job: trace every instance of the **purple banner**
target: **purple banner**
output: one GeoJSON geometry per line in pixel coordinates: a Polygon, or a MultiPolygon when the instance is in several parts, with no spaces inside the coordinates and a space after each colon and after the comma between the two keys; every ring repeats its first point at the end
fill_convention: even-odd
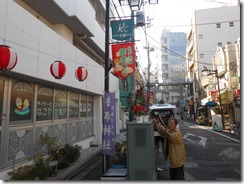
{"type": "Polygon", "coordinates": [[[109,155],[113,156],[115,153],[115,128],[116,122],[115,124],[116,119],[115,112],[115,93],[105,93],[104,96],[104,110],[103,131],[102,138],[103,144],[102,153],[105,155],[109,155]]]}

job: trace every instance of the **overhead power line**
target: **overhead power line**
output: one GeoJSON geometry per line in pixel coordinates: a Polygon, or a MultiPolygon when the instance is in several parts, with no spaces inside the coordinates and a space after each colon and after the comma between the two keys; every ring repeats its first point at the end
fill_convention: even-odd
{"type": "Polygon", "coordinates": [[[176,56],[189,61],[195,62],[206,65],[212,66],[212,64],[204,62],[202,62],[194,60],[187,58],[186,57],[179,54],[169,49],[163,45],[153,38],[148,34],[146,33],[149,38],[150,38],[155,42],[165,49],[166,50],[162,50],[165,52],[173,56],[176,56]],[[167,52],[168,51],[170,52],[167,52]]]}
{"type": "Polygon", "coordinates": [[[169,27],[186,27],[194,25],[197,26],[208,25],[222,23],[236,22],[240,22],[240,20],[225,20],[227,21],[212,22],[202,23],[192,24],[178,25],[167,25],[157,26],[153,26],[154,28],[169,27]]]}

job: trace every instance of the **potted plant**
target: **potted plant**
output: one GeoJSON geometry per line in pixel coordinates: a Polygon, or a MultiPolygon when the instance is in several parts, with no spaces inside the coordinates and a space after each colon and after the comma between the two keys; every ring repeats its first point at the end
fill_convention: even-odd
{"type": "Polygon", "coordinates": [[[115,154],[112,161],[112,167],[115,168],[126,168],[127,158],[127,150],[126,141],[122,141],[124,142],[117,142],[115,146],[115,154]]]}
{"type": "Polygon", "coordinates": [[[67,144],[62,148],[60,150],[60,157],[58,159],[58,168],[63,168],[67,167],[70,163],[77,161],[80,156],[80,151],[82,148],[82,147],[78,145],[73,145],[75,146],[68,144],[67,144]]]}
{"type": "Polygon", "coordinates": [[[143,106],[139,104],[137,104],[133,107],[132,111],[135,117],[136,117],[136,121],[140,123],[143,123],[144,121],[143,116],[147,115],[147,109],[143,106]]]}
{"type": "Polygon", "coordinates": [[[55,137],[51,137],[47,134],[40,136],[40,143],[41,145],[45,145],[47,147],[47,151],[48,163],[49,167],[51,167],[51,174],[52,176],[56,174],[57,172],[58,164],[58,160],[60,157],[60,151],[62,147],[60,143],[59,143],[55,137]]]}
{"type": "Polygon", "coordinates": [[[45,161],[44,157],[40,154],[35,156],[29,159],[35,161],[32,163],[34,164],[21,166],[14,170],[7,173],[12,177],[9,179],[14,180],[34,180],[38,179],[42,180],[47,179],[51,171],[51,169],[45,161]]]}

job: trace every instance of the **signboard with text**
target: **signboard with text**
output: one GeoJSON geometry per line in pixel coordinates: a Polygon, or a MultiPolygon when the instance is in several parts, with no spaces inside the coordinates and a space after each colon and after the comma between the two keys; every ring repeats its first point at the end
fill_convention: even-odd
{"type": "Polygon", "coordinates": [[[112,45],[112,59],[113,59],[112,63],[113,67],[113,74],[120,78],[123,79],[127,78],[130,75],[135,71],[135,54],[134,43],[130,42],[128,43],[120,44],[116,44],[112,45]]]}
{"type": "Polygon", "coordinates": [[[104,96],[104,103],[103,101],[104,109],[104,114],[103,119],[104,117],[103,123],[103,127],[102,140],[103,144],[102,148],[102,152],[104,155],[108,155],[113,156],[115,153],[115,128],[116,124],[115,107],[115,93],[105,93],[104,96]]]}
{"type": "Polygon", "coordinates": [[[131,40],[133,40],[134,32],[134,23],[133,19],[127,19],[125,20],[117,20],[111,21],[112,33],[112,38],[120,41],[131,40]]]}

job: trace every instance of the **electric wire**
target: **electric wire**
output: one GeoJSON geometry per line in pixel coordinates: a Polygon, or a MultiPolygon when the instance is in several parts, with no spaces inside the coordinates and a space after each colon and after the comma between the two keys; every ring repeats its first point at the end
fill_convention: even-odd
{"type": "Polygon", "coordinates": [[[223,23],[236,22],[240,22],[240,20],[228,20],[226,21],[212,22],[201,23],[193,24],[178,25],[161,25],[163,26],[159,25],[159,26],[156,25],[152,27],[154,28],[169,27],[186,27],[195,25],[196,26],[209,25],[213,24],[217,24],[221,23],[219,24],[223,23]]]}
{"type": "MultiPolygon", "coordinates": [[[[149,34],[147,34],[148,37],[151,38],[153,41],[160,45],[160,46],[163,47],[165,50],[162,50],[162,51],[165,51],[166,53],[167,53],[173,56],[176,56],[181,58],[187,60],[187,61],[191,61],[195,63],[195,62],[200,64],[209,65],[212,66],[212,64],[209,63],[206,63],[206,62],[200,62],[200,61],[193,60],[185,57],[185,56],[183,56],[169,49],[150,36],[149,34]],[[165,50],[167,50],[166,52],[165,50]],[[167,51],[169,51],[169,53],[167,51]]],[[[224,66],[224,65],[221,65],[224,66]]]]}

